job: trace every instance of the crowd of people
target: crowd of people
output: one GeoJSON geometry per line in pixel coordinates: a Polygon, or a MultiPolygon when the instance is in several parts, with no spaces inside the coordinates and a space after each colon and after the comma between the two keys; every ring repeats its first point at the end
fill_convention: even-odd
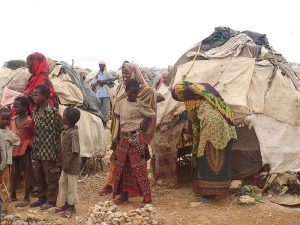
{"type": "Polygon", "coordinates": [[[14,206],[20,207],[24,207],[28,205],[46,210],[56,206],[59,189],[61,200],[65,204],[55,211],[64,213],[67,216],[75,212],[75,205],[78,201],[77,186],[77,181],[81,166],[80,148],[78,132],[76,125],[80,118],[80,111],[73,107],[67,107],[64,112],[62,118],[58,112],[58,99],[56,95],[52,84],[48,76],[48,65],[46,57],[40,53],[33,53],[27,57],[27,65],[30,72],[32,74],[24,91],[24,95],[16,98],[11,106],[0,108],[0,149],[1,153],[0,176],[0,212],[1,217],[11,210],[10,202],[17,201],[16,189],[24,185],[24,198],[14,206]],[[30,203],[30,195],[35,185],[37,188],[37,201],[30,203]]]}
{"type": "MultiPolygon", "coordinates": [[[[47,59],[40,53],[33,53],[27,57],[28,68],[32,75],[29,80],[24,92],[24,96],[16,98],[12,106],[0,108],[0,149],[1,153],[0,176],[0,192],[1,196],[0,210],[3,202],[3,213],[7,213],[9,209],[9,202],[17,200],[16,189],[22,185],[24,186],[24,199],[16,204],[17,207],[24,207],[28,205],[46,210],[56,206],[58,194],[60,194],[61,207],[56,208],[55,212],[68,217],[76,212],[75,207],[79,200],[77,189],[78,176],[81,170],[80,147],[78,129],[76,125],[80,118],[80,112],[77,108],[68,106],[61,117],[58,112],[58,106],[59,100],[48,77],[49,73],[47,59]],[[33,186],[37,186],[37,201],[30,203],[30,196],[33,186]]],[[[145,80],[137,65],[124,61],[122,65],[122,81],[117,87],[113,97],[110,92],[110,87],[114,78],[106,69],[105,61],[99,61],[99,71],[91,83],[91,87],[101,104],[101,113],[105,122],[111,120],[112,154],[110,158],[109,173],[106,185],[100,189],[100,195],[112,193],[115,204],[119,205],[129,203],[129,197],[142,196],[141,207],[152,203],[150,183],[148,177],[147,162],[151,157],[149,148],[155,135],[156,125],[157,103],[164,100],[145,80]]],[[[231,146],[232,141],[236,139],[236,133],[233,124],[233,113],[217,91],[208,84],[202,84],[185,81],[174,86],[172,93],[174,99],[185,103],[189,121],[192,125],[193,143],[193,155],[192,170],[196,188],[201,195],[206,196],[227,194],[230,182],[230,168],[231,146]]]]}

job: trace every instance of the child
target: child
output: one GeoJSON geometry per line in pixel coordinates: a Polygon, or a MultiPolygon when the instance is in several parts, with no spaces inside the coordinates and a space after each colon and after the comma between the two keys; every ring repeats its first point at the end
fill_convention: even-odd
{"type": "Polygon", "coordinates": [[[16,202],[16,190],[18,186],[18,182],[21,172],[24,176],[25,193],[23,200],[15,205],[18,207],[24,207],[28,205],[30,201],[29,197],[30,193],[35,181],[34,178],[32,162],[31,157],[31,147],[33,135],[33,122],[27,114],[29,106],[29,100],[25,97],[19,97],[15,99],[13,104],[15,113],[17,116],[12,119],[10,129],[20,138],[21,142],[17,150],[13,152],[13,164],[10,178],[10,182],[11,200],[16,202]]]}
{"type": "Polygon", "coordinates": [[[68,217],[75,213],[75,205],[78,201],[77,185],[78,177],[81,167],[81,163],[80,150],[78,129],[76,125],[80,118],[80,112],[78,109],[71,107],[67,107],[63,114],[63,123],[67,128],[62,134],[62,172],[59,183],[60,183],[60,193],[61,201],[65,204],[56,210],[57,214],[63,212],[63,216],[68,217]]]}
{"type": "Polygon", "coordinates": [[[141,205],[151,204],[151,196],[150,185],[147,173],[147,163],[145,159],[145,146],[143,136],[143,131],[144,133],[152,118],[155,117],[155,112],[148,106],[141,101],[137,99],[139,89],[139,85],[138,81],[134,79],[127,80],[125,90],[127,94],[127,101],[125,99],[117,104],[114,113],[119,116],[120,122],[120,137],[119,150],[116,173],[116,178],[114,188],[114,199],[116,195],[121,195],[120,199],[115,200],[115,204],[128,204],[128,194],[135,196],[144,196],[141,205]]]}
{"type": "Polygon", "coordinates": [[[20,144],[20,140],[17,135],[8,129],[6,128],[10,125],[11,117],[11,113],[10,109],[6,108],[0,108],[0,136],[3,138],[4,142],[4,152],[2,149],[1,153],[0,176],[2,176],[2,180],[0,186],[0,191],[2,195],[4,208],[4,211],[8,212],[9,203],[10,201],[8,193],[9,184],[9,180],[11,171],[12,163],[12,154],[13,150],[17,148],[20,144]]]}
{"type": "MultiPolygon", "coordinates": [[[[2,165],[2,158],[6,158],[6,150],[4,140],[2,136],[0,134],[0,168],[2,165]]],[[[3,212],[3,202],[1,192],[0,190],[0,222],[3,217],[4,217],[3,212]]],[[[2,175],[0,173],[0,185],[1,185],[3,181],[2,179],[2,175]]]]}
{"type": "Polygon", "coordinates": [[[60,175],[60,171],[58,167],[58,151],[62,126],[61,119],[56,109],[52,107],[47,103],[50,95],[50,90],[48,86],[44,85],[39,85],[34,88],[33,93],[33,100],[36,106],[33,111],[32,116],[34,123],[34,136],[32,146],[32,158],[34,161],[34,171],[38,189],[38,200],[30,205],[33,207],[41,207],[41,210],[46,210],[56,206],[58,191],[58,183],[60,175]]]}

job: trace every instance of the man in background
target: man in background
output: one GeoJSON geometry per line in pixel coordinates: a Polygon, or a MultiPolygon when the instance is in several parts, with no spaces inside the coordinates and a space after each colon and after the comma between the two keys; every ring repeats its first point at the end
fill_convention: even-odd
{"type": "Polygon", "coordinates": [[[98,64],[99,64],[99,71],[93,80],[91,84],[92,91],[93,90],[96,94],[96,95],[101,103],[101,111],[103,118],[105,122],[111,119],[111,95],[110,91],[109,86],[113,81],[112,82],[113,76],[106,69],[106,64],[105,62],[101,60],[98,64]]]}

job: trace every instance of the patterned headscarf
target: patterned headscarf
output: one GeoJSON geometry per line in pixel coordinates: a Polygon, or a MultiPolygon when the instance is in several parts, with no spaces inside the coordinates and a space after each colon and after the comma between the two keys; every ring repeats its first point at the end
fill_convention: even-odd
{"type": "Polygon", "coordinates": [[[196,108],[200,105],[200,100],[204,100],[208,101],[211,105],[217,109],[227,121],[229,124],[233,125],[234,118],[232,110],[230,108],[224,101],[220,95],[210,84],[206,83],[196,83],[185,81],[175,85],[174,89],[172,91],[172,96],[175,100],[180,101],[185,103],[186,109],[188,112],[196,108]]]}
{"type": "Polygon", "coordinates": [[[130,63],[124,63],[123,66],[131,73],[131,77],[129,78],[134,79],[135,79],[141,84],[145,84],[146,82],[140,70],[136,64],[130,63]]]}

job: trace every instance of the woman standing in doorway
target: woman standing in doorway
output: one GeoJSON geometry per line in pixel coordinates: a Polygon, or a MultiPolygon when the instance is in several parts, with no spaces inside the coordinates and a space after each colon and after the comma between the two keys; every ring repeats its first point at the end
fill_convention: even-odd
{"type": "Polygon", "coordinates": [[[202,196],[207,196],[224,195],[228,193],[230,182],[230,175],[231,147],[232,141],[237,138],[235,128],[233,125],[233,114],[230,108],[224,101],[218,92],[210,85],[206,83],[194,83],[186,81],[181,83],[176,84],[172,92],[173,98],[178,101],[184,102],[188,113],[188,119],[192,122],[193,138],[193,163],[192,163],[195,187],[197,192],[202,196]]]}

